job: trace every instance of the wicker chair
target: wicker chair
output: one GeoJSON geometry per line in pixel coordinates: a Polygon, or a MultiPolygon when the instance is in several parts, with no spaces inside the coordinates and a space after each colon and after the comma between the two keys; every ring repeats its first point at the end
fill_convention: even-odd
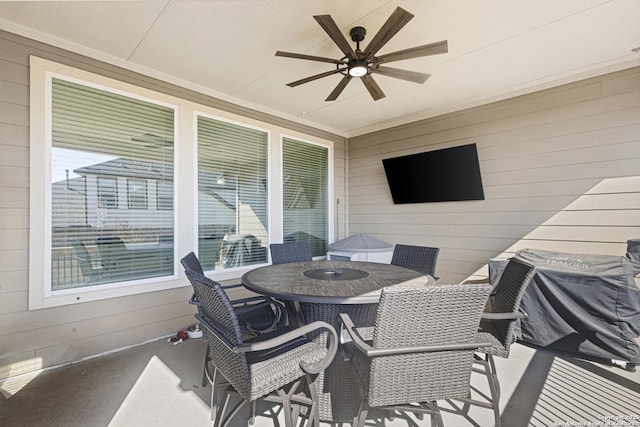
{"type": "Polygon", "coordinates": [[[359,411],[352,425],[363,427],[370,408],[380,408],[421,414],[431,413],[432,425],[443,425],[437,400],[458,398],[468,396],[470,389],[470,380],[475,350],[486,346],[488,342],[476,338],[481,315],[491,289],[490,284],[450,285],[437,285],[392,286],[383,289],[380,299],[376,322],[372,341],[365,341],[347,314],[340,314],[341,321],[352,342],[345,345],[351,347],[353,365],[362,386],[363,396],[359,411]]]}
{"type": "MultiPolygon", "coordinates": [[[[231,300],[231,303],[238,318],[239,323],[244,332],[248,334],[257,335],[270,331],[282,329],[285,325],[286,321],[286,310],[283,304],[268,297],[264,296],[255,296],[246,298],[231,300]]],[[[204,275],[202,267],[197,256],[192,251],[181,259],[181,263],[186,271],[194,271],[199,274],[204,275]]],[[[210,359],[209,354],[209,349],[208,347],[204,357],[204,369],[202,381],[202,385],[205,386],[207,382],[207,377],[206,373],[208,364],[210,359]]],[[[194,292],[189,302],[197,307],[200,312],[201,306],[200,302],[194,292]]],[[[240,284],[221,286],[226,291],[234,288],[243,287],[240,284]]]]}
{"type": "Polygon", "coordinates": [[[312,255],[310,247],[307,243],[301,242],[296,242],[294,243],[274,243],[270,244],[270,249],[272,261],[272,264],[279,264],[295,262],[312,261],[312,255]]]}
{"type": "Polygon", "coordinates": [[[431,276],[437,280],[438,278],[435,274],[437,259],[439,252],[439,248],[398,244],[396,244],[392,256],[391,264],[415,270],[431,276]]]}
{"type": "Polygon", "coordinates": [[[76,239],[72,239],[68,241],[74,249],[74,257],[79,267],[85,282],[88,283],[93,282],[101,278],[102,272],[102,267],[101,265],[94,267],[94,262],[99,263],[100,259],[96,257],[91,256],[84,243],[76,239]]]}
{"type": "Polygon", "coordinates": [[[250,342],[244,342],[236,313],[221,285],[192,270],[185,271],[200,302],[199,312],[194,316],[202,325],[209,349],[210,358],[207,371],[212,385],[212,417],[215,426],[226,426],[244,404],[250,403],[250,424],[254,422],[256,401],[263,400],[282,404],[286,427],[293,427],[296,422],[293,416],[305,415],[309,423],[319,426],[318,395],[314,381],[316,375],[324,370],[334,358],[337,348],[337,336],[334,328],[324,322],[314,322],[292,331],[281,330],[272,336],[250,342]],[[230,384],[225,390],[224,404],[218,408],[216,385],[219,374],[230,384]],[[328,331],[329,338],[326,346],[307,339],[305,335],[320,330],[328,331]],[[243,399],[227,413],[227,408],[231,394],[237,394],[243,399]],[[302,404],[308,407],[306,414],[301,409],[302,404]]]}
{"type": "Polygon", "coordinates": [[[481,368],[474,368],[474,372],[481,373],[487,377],[491,396],[488,402],[475,400],[468,398],[463,400],[466,404],[464,410],[468,409],[469,403],[492,409],[494,413],[496,427],[501,427],[499,407],[500,387],[493,357],[493,355],[508,359],[511,344],[516,341],[516,327],[520,319],[527,316],[520,308],[520,303],[527,287],[535,274],[535,267],[522,261],[512,258],[507,264],[497,284],[494,288],[487,303],[480,323],[479,340],[492,342],[490,346],[479,349],[477,353],[484,354],[484,356],[476,354],[475,361],[481,368]]]}
{"type": "Polygon", "coordinates": [[[102,260],[103,274],[107,276],[111,276],[121,278],[130,278],[133,267],[133,257],[131,251],[127,250],[125,243],[119,236],[101,236],[96,238],[96,243],[102,260]]]}

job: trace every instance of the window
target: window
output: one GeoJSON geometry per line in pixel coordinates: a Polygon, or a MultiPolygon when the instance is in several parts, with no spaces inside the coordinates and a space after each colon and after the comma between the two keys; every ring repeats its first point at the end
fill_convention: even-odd
{"type": "Polygon", "coordinates": [[[128,189],[128,205],[129,209],[147,209],[147,188],[145,180],[137,179],[127,179],[128,189]]]}
{"type": "Polygon", "coordinates": [[[328,224],[328,148],[303,142],[288,138],[283,138],[283,220],[284,242],[305,242],[310,245],[313,256],[325,256],[327,251],[328,224]]]}
{"type": "Polygon", "coordinates": [[[114,178],[98,177],[98,207],[108,209],[113,208],[117,208],[117,180],[114,178]]]}
{"type": "Polygon", "coordinates": [[[198,116],[197,124],[198,162],[198,254],[204,269],[208,271],[238,267],[266,262],[269,239],[267,223],[267,152],[268,136],[267,132],[202,116],[198,116]]]}
{"type": "MultiPolygon", "coordinates": [[[[51,183],[51,279],[50,288],[52,292],[170,275],[174,273],[173,241],[174,220],[172,210],[148,210],[147,195],[147,182],[173,183],[173,143],[174,109],[58,78],[52,78],[51,111],[52,170],[51,183]],[[127,201],[118,202],[118,194],[127,194],[127,201]]],[[[163,198],[165,202],[173,196],[171,185],[164,185],[163,198]]]]}
{"type": "Polygon", "coordinates": [[[331,231],[332,143],[299,134],[282,143],[282,128],[276,126],[31,56],[30,61],[30,166],[29,305],[30,310],[189,286],[177,260],[190,251],[196,251],[208,275],[217,280],[237,280],[245,272],[268,261],[268,244],[286,239],[308,240],[312,245],[314,255],[323,255],[331,231]]]}
{"type": "Polygon", "coordinates": [[[156,181],[156,208],[159,210],[173,210],[173,182],[167,181],[156,181]]]}

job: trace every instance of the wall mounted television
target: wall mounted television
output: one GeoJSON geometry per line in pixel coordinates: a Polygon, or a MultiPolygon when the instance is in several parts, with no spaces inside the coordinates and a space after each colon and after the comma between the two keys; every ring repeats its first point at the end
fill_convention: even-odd
{"type": "Polygon", "coordinates": [[[394,204],[474,200],[484,200],[484,194],[477,152],[476,144],[469,144],[460,146],[381,160],[383,165],[394,204]]]}

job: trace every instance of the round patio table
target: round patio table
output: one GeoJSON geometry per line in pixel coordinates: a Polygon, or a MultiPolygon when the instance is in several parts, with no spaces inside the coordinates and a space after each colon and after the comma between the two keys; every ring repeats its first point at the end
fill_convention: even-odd
{"type": "Polygon", "coordinates": [[[380,291],[383,287],[402,284],[420,284],[435,283],[433,278],[413,270],[389,264],[351,261],[307,261],[272,265],[258,268],[243,274],[241,281],[244,286],[257,293],[288,301],[327,304],[375,304],[379,301],[380,291]]]}
{"type": "MultiPolygon", "coordinates": [[[[363,332],[373,327],[375,323],[377,308],[382,288],[396,285],[423,285],[435,283],[435,278],[416,271],[394,265],[368,262],[346,261],[306,261],[265,266],[249,271],[242,276],[241,282],[248,289],[259,294],[270,296],[285,302],[289,310],[289,314],[298,322],[308,323],[317,320],[325,321],[340,330],[339,313],[347,313],[363,332]]],[[[340,350],[332,363],[318,378],[320,400],[319,409],[321,420],[333,422],[351,422],[359,403],[358,380],[349,361],[349,355],[340,350]]],[[[326,343],[326,333],[316,333],[310,338],[326,343]]]]}

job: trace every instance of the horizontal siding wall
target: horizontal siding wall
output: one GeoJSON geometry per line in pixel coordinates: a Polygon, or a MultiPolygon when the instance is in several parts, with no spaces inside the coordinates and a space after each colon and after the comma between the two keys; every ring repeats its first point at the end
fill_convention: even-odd
{"type": "MultiPolygon", "coordinates": [[[[334,194],[343,202],[346,192],[345,175],[345,141],[342,137],[232,104],[198,93],[18,36],[0,31],[0,379],[26,372],[73,361],[104,352],[137,344],[173,333],[193,323],[193,307],[186,303],[192,292],[186,281],[183,288],[33,311],[28,311],[29,204],[29,55],[33,55],[164,93],[296,131],[333,141],[335,161],[334,194]]],[[[342,209],[341,231],[347,222],[342,209]]]]}
{"type": "Polygon", "coordinates": [[[444,281],[453,282],[487,277],[487,260],[499,256],[508,257],[519,249],[533,248],[581,253],[626,254],[626,240],[640,237],[640,67],[626,70],[499,102],[349,139],[349,234],[365,233],[388,242],[441,247],[437,272],[444,281]],[[462,145],[477,143],[485,196],[484,201],[449,202],[393,205],[381,159],[462,145]]]}

